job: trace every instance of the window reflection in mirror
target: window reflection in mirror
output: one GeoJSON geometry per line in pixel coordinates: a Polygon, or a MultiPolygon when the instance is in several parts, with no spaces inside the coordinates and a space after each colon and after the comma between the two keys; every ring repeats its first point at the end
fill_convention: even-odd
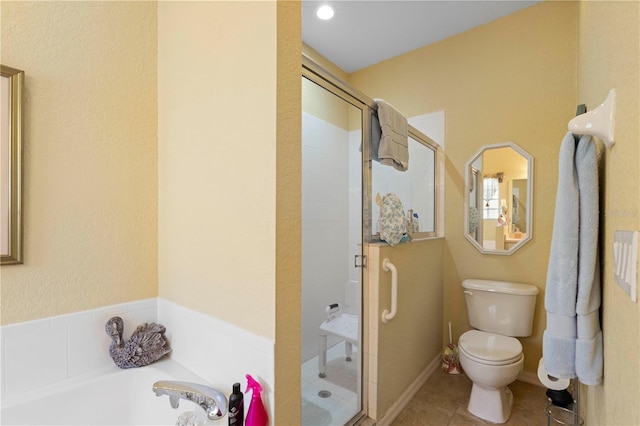
{"type": "Polygon", "coordinates": [[[465,237],[483,253],[502,254],[510,254],[531,239],[531,230],[533,159],[530,155],[512,142],[485,146],[468,161],[465,167],[466,173],[466,190],[468,195],[465,199],[465,237]]]}

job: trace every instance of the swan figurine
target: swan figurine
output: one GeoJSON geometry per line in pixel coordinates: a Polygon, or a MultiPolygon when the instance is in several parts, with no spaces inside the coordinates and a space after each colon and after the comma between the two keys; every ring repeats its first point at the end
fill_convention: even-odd
{"type": "Polygon", "coordinates": [[[109,353],[115,364],[119,367],[124,369],[144,366],[153,363],[171,351],[165,338],[164,334],[166,330],[164,326],[154,323],[146,323],[137,327],[129,340],[123,342],[123,321],[121,317],[116,316],[109,319],[105,325],[106,334],[111,337],[112,341],[109,348],[109,353]]]}

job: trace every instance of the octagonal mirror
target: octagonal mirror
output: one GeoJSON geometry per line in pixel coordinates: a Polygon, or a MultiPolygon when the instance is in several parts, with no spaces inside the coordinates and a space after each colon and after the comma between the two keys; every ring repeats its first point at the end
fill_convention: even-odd
{"type": "Polygon", "coordinates": [[[465,163],[465,205],[464,236],[481,252],[487,254],[510,255],[532,238],[533,184],[533,157],[513,142],[507,142],[484,146],[465,163]]]}

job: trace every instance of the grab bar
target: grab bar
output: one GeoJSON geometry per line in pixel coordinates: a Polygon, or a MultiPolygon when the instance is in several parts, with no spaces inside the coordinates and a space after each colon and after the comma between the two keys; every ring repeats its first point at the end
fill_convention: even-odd
{"type": "Polygon", "coordinates": [[[383,270],[386,272],[391,271],[392,276],[391,279],[392,280],[391,287],[391,309],[390,313],[386,308],[382,313],[382,319],[383,323],[387,323],[395,317],[397,313],[397,269],[395,265],[391,263],[389,259],[385,258],[383,261],[383,270]]]}

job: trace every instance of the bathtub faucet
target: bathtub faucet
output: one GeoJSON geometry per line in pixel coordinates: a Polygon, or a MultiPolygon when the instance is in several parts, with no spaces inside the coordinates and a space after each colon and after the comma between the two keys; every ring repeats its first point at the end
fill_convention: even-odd
{"type": "Polygon", "coordinates": [[[174,410],[178,408],[180,399],[184,399],[193,402],[203,408],[207,415],[208,419],[215,420],[225,416],[227,413],[227,399],[224,394],[213,388],[195,383],[175,381],[156,381],[153,386],[153,390],[157,396],[165,395],[169,396],[170,403],[174,410]]]}

